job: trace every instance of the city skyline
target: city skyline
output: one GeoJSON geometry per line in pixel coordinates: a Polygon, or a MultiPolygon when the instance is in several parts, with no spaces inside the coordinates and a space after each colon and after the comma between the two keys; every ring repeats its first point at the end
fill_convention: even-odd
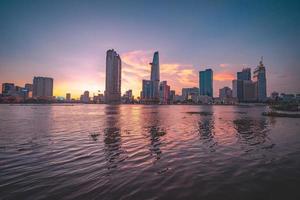
{"type": "MultiPolygon", "coordinates": [[[[242,71],[236,71],[236,78],[232,79],[231,87],[225,86],[219,88],[218,95],[222,89],[230,88],[233,92],[233,97],[241,100],[245,100],[242,93],[250,91],[241,88],[249,86],[253,87],[252,95],[254,95],[250,101],[266,101],[268,96],[269,98],[275,90],[269,95],[266,93],[267,89],[266,80],[266,73],[267,71],[263,63],[263,57],[260,58],[259,65],[254,69],[253,80],[252,82],[251,68],[242,68],[242,71]]],[[[105,85],[106,89],[102,92],[99,90],[93,93],[93,96],[104,95],[106,98],[105,103],[121,103],[121,95],[127,95],[128,91],[133,95],[132,89],[126,90],[123,94],[121,90],[121,84],[122,80],[121,76],[122,72],[121,62],[122,63],[120,55],[113,49],[109,49],[106,53],[106,81],[105,85]]],[[[160,85],[162,84],[167,85],[167,81],[159,81],[160,73],[159,56],[158,51],[154,52],[153,61],[148,64],[151,66],[151,75],[150,80],[142,80],[142,88],[140,92],[140,96],[135,96],[135,98],[147,99],[153,101],[159,101],[160,97],[160,85]],[[157,91],[154,91],[157,85],[157,91]]],[[[216,92],[213,92],[216,79],[211,68],[200,71],[199,70],[198,83],[199,88],[195,87],[187,88],[181,88],[182,93],[177,93],[177,95],[184,96],[183,90],[197,88],[199,96],[217,97],[216,92]]],[[[65,98],[62,96],[57,96],[53,95],[53,78],[48,77],[34,76],[33,83],[26,82],[24,88],[27,92],[27,85],[33,85],[33,96],[36,97],[40,96],[49,97],[57,97],[58,99],[65,98]],[[45,86],[40,85],[40,93],[45,92],[49,95],[36,95],[37,91],[35,81],[40,78],[41,79],[50,79],[51,81],[50,86],[49,91],[42,91],[45,86]],[[51,89],[51,96],[50,92],[51,89]]],[[[13,91],[23,88],[13,82],[2,82],[2,88],[6,88],[5,84],[17,87],[13,91]]],[[[91,92],[88,90],[84,90],[84,94],[72,99],[82,99],[86,92],[91,92]]],[[[65,95],[72,95],[68,91],[65,95]]]]}
{"type": "Polygon", "coordinates": [[[162,1],[155,3],[145,1],[133,2],[129,5],[121,1],[109,2],[77,2],[69,5],[67,1],[51,1],[36,2],[32,7],[29,2],[15,1],[0,2],[1,19],[0,24],[3,29],[0,39],[0,83],[11,82],[21,86],[31,81],[33,76],[54,77],[54,96],[63,96],[67,93],[71,93],[73,98],[78,98],[87,89],[91,94],[105,91],[105,52],[109,49],[113,48],[119,53],[122,60],[122,94],[132,88],[134,96],[138,96],[142,88],[142,79],[148,79],[153,52],[160,51],[160,80],[166,80],[173,90],[181,94],[181,88],[198,87],[198,72],[210,68],[214,71],[214,96],[218,96],[219,89],[227,86],[231,87],[231,83],[235,78],[236,72],[249,67],[253,72],[263,55],[268,78],[267,97],[273,91],[292,93],[299,93],[300,89],[298,76],[299,72],[298,44],[299,22],[298,3],[279,1],[254,1],[250,2],[238,1],[204,1],[200,2],[194,1],[187,3],[176,1],[162,1]],[[111,8],[115,9],[114,15],[110,17],[109,12],[111,8]],[[149,11],[156,7],[154,17],[149,11]],[[191,11],[188,13],[182,12],[181,9],[191,11]],[[170,11],[167,15],[165,10],[170,11]]]}

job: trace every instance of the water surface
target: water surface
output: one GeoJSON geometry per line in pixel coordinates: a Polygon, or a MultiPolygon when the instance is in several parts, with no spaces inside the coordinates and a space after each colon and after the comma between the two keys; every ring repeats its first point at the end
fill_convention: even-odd
{"type": "Polygon", "coordinates": [[[101,105],[76,105],[72,106],[38,105],[16,106],[0,105],[0,199],[99,199],[103,200],[126,199],[269,199],[300,199],[300,120],[288,118],[273,118],[262,116],[261,112],[265,111],[266,107],[208,106],[178,106],[121,105],[117,106],[101,105]]]}

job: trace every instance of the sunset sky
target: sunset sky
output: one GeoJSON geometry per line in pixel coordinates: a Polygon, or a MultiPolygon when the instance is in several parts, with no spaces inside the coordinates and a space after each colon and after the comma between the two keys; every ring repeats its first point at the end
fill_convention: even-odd
{"type": "Polygon", "coordinates": [[[214,71],[214,95],[218,96],[218,88],[225,86],[231,86],[231,81],[243,67],[255,68],[263,55],[267,71],[267,81],[268,95],[273,91],[283,92],[300,93],[300,11],[300,3],[296,1],[233,1],[229,0],[185,1],[122,0],[106,1],[77,0],[63,1],[0,0],[0,83],[7,82],[13,82],[21,86],[32,81],[33,76],[45,76],[54,78],[54,96],[64,96],[68,92],[72,92],[72,97],[77,97],[86,90],[95,93],[99,90],[103,93],[105,86],[105,61],[106,51],[113,48],[121,55],[122,63],[122,92],[132,88],[134,93],[138,97],[142,84],[142,79],[150,79],[150,67],[148,63],[151,62],[154,51],[159,51],[160,57],[161,80],[167,80],[172,89],[180,93],[182,87],[198,87],[198,71],[211,67],[214,71]]]}

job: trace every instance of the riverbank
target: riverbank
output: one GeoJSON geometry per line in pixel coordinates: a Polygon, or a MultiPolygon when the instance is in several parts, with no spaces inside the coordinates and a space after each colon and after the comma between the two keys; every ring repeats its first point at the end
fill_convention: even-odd
{"type": "Polygon", "coordinates": [[[276,117],[280,117],[295,118],[300,118],[300,113],[292,113],[280,112],[270,111],[268,112],[263,112],[262,114],[263,116],[276,117]]]}

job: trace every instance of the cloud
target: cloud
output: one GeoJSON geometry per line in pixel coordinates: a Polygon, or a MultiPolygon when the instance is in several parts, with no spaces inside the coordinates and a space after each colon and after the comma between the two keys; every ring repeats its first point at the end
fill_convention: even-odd
{"type": "MultiPolygon", "coordinates": [[[[129,80],[128,83],[124,83],[122,87],[128,89],[133,89],[134,94],[138,95],[142,88],[142,79],[150,79],[151,67],[149,64],[152,60],[154,51],[148,51],[138,50],[136,51],[127,52],[121,55],[121,57],[123,64],[122,66],[123,76],[124,79],[129,80]]],[[[180,93],[182,87],[194,87],[198,85],[198,73],[195,68],[191,65],[187,64],[173,63],[164,63],[160,59],[160,77],[161,81],[166,80],[171,87],[171,90],[176,90],[177,93],[180,93]]]]}
{"type": "MultiPolygon", "coordinates": [[[[148,51],[138,50],[136,51],[127,52],[121,55],[122,61],[122,72],[122,79],[127,81],[122,82],[123,93],[127,89],[132,89],[135,95],[135,96],[139,96],[142,89],[142,79],[150,79],[151,67],[149,64],[152,60],[154,51],[148,51]]],[[[188,64],[180,63],[166,63],[160,58],[160,80],[162,81],[166,80],[171,87],[171,90],[175,90],[177,94],[181,94],[181,89],[185,87],[199,87],[199,77],[197,68],[192,65],[188,64]]],[[[215,95],[217,95],[218,89],[225,85],[230,86],[233,79],[235,79],[234,72],[226,68],[230,65],[225,63],[221,64],[219,69],[214,69],[214,85],[215,95]]]]}
{"type": "Polygon", "coordinates": [[[225,63],[221,63],[219,66],[223,68],[229,67],[229,64],[225,63]]]}
{"type": "Polygon", "coordinates": [[[235,79],[234,75],[230,72],[220,72],[215,74],[214,75],[214,80],[219,81],[224,81],[233,80],[235,79]]]}

